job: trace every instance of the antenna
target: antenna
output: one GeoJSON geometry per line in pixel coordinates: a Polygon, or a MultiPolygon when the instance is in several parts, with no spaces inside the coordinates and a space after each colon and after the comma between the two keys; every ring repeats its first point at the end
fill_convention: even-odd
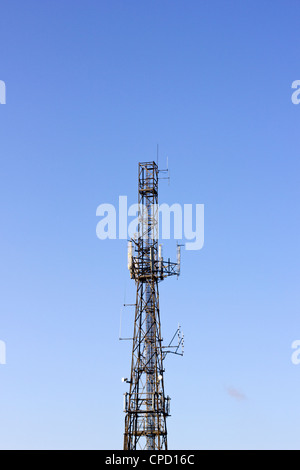
{"type": "Polygon", "coordinates": [[[167,169],[166,168],[167,173],[168,177],[167,176],[168,180],[168,185],[170,185],[170,172],[168,162],[168,156],[166,157],[167,169]]]}
{"type": "Polygon", "coordinates": [[[165,360],[166,355],[169,354],[173,354],[181,356],[185,355],[184,354],[184,334],[182,333],[180,324],[178,324],[178,327],[168,345],[169,346],[162,346],[162,349],[164,349],[163,355],[165,360]],[[177,344],[174,344],[174,341],[177,336],[177,344]]]}
{"type": "Polygon", "coordinates": [[[178,241],[177,243],[177,278],[179,277],[181,268],[181,247],[184,245],[178,244],[178,241]]]}
{"type": "Polygon", "coordinates": [[[170,183],[170,172],[168,162],[168,155],[166,158],[166,169],[162,169],[157,171],[160,173],[167,173],[168,176],[160,177],[158,178],[161,179],[168,179],[169,181],[169,185],[170,183]]]}
{"type": "Polygon", "coordinates": [[[132,279],[133,260],[133,249],[132,240],[131,240],[129,241],[128,242],[128,270],[130,271],[130,275],[132,279]]]}
{"type": "Polygon", "coordinates": [[[120,321],[119,336],[119,340],[132,340],[133,338],[122,337],[122,320],[123,308],[129,306],[136,306],[136,304],[126,304],[126,287],[125,285],[124,294],[124,302],[120,309],[120,321]]]}
{"type": "Polygon", "coordinates": [[[162,248],[162,244],[160,244],[159,247],[159,274],[161,280],[163,277],[163,259],[162,248]]]}

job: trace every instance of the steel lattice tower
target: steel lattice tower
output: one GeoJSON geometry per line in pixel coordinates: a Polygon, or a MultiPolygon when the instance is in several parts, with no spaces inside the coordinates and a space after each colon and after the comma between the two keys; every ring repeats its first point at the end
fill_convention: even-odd
{"type": "Polygon", "coordinates": [[[131,277],[136,282],[136,300],[131,369],[130,380],[126,380],[130,385],[129,393],[125,394],[124,410],[126,414],[125,421],[124,450],[167,450],[167,434],[166,419],[169,415],[170,406],[170,398],[165,396],[164,385],[164,359],[167,352],[177,352],[179,344],[183,341],[178,332],[178,345],[176,351],[166,351],[162,345],[161,327],[158,283],[168,276],[173,275],[179,275],[180,253],[180,247],[177,248],[178,263],[164,262],[161,253],[161,248],[158,244],[158,214],[158,189],[159,171],[156,162],[139,163],[138,182],[139,222],[137,235],[128,242],[128,266],[131,277]]]}

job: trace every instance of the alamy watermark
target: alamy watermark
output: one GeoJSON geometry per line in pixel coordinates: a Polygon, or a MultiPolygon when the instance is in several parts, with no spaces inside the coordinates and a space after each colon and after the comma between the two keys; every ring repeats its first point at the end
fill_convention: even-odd
{"type": "Polygon", "coordinates": [[[6,343],[4,341],[0,340],[0,365],[5,365],[6,363],[6,343]]]}
{"type": "Polygon", "coordinates": [[[295,351],[292,353],[291,360],[294,365],[299,365],[300,363],[300,340],[294,340],[291,346],[295,351]]]}
{"type": "Polygon", "coordinates": [[[185,243],[186,250],[201,250],[204,244],[204,204],[182,204],[175,203],[170,206],[165,203],[152,205],[148,208],[141,204],[133,204],[128,207],[127,200],[127,196],[119,196],[119,201],[118,212],[113,204],[104,203],[97,206],[96,215],[102,219],[97,223],[96,232],[97,236],[100,240],[111,239],[129,239],[137,237],[159,239],[189,240],[185,243]],[[128,217],[133,217],[135,218],[128,223],[128,217]]]}
{"type": "Polygon", "coordinates": [[[293,92],[291,98],[293,104],[298,105],[300,102],[300,80],[297,80],[293,81],[291,88],[297,90],[293,92]]]}
{"type": "Polygon", "coordinates": [[[0,104],[6,104],[6,85],[4,81],[0,80],[0,104]]]}

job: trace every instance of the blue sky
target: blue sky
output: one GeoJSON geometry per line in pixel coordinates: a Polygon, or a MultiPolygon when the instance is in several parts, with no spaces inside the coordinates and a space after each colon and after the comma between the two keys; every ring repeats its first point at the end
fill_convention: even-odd
{"type": "MultiPolygon", "coordinates": [[[[6,81],[7,103],[0,106],[0,209],[1,213],[0,276],[0,339],[7,344],[7,365],[0,365],[0,448],[5,449],[121,449],[124,429],[123,394],[127,389],[120,379],[130,373],[131,344],[118,341],[121,303],[134,301],[135,289],[127,271],[126,240],[99,240],[96,236],[96,207],[102,203],[117,204],[119,195],[127,195],[130,205],[137,200],[137,162],[155,159],[158,142],[162,165],[168,157],[172,182],[160,184],[160,202],[205,204],[205,244],[202,250],[182,252],[182,274],[178,281],[170,279],[160,285],[160,295],[163,337],[169,339],[180,322],[185,335],[185,357],[167,357],[165,387],[172,400],[168,428],[170,449],[298,449],[300,367],[291,363],[291,343],[300,338],[299,255],[299,139],[300,107],[291,103],[292,81],[300,79],[299,59],[299,1],[185,1],[13,0],[0,2],[1,80],[6,81]]],[[[123,312],[123,326],[130,334],[133,319],[131,310],[123,312]]],[[[176,258],[176,245],[167,242],[164,255],[176,258]]]]}

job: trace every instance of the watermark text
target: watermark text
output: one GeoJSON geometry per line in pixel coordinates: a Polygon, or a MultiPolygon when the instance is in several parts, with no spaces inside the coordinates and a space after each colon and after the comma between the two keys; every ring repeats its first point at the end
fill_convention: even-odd
{"type": "Polygon", "coordinates": [[[0,365],[5,365],[6,363],[6,343],[4,341],[0,340],[0,365]]]}
{"type": "Polygon", "coordinates": [[[117,210],[113,204],[101,204],[97,207],[96,216],[101,218],[96,227],[96,235],[100,240],[111,239],[127,239],[138,238],[159,240],[159,238],[167,240],[188,240],[185,244],[186,250],[201,250],[204,244],[204,204],[182,204],[175,203],[170,206],[166,203],[147,206],[140,204],[133,204],[128,207],[127,200],[127,196],[119,196],[119,205],[117,210]],[[128,220],[129,217],[133,217],[133,220],[128,220]]]}
{"type": "Polygon", "coordinates": [[[292,82],[291,88],[297,90],[293,92],[291,98],[293,104],[298,105],[300,102],[300,80],[296,80],[292,82]]]}
{"type": "Polygon", "coordinates": [[[292,353],[291,360],[294,365],[299,365],[300,363],[300,340],[294,340],[291,346],[295,351],[292,353]]]}
{"type": "Polygon", "coordinates": [[[0,80],[0,104],[6,104],[6,85],[4,81],[0,80]]]}

